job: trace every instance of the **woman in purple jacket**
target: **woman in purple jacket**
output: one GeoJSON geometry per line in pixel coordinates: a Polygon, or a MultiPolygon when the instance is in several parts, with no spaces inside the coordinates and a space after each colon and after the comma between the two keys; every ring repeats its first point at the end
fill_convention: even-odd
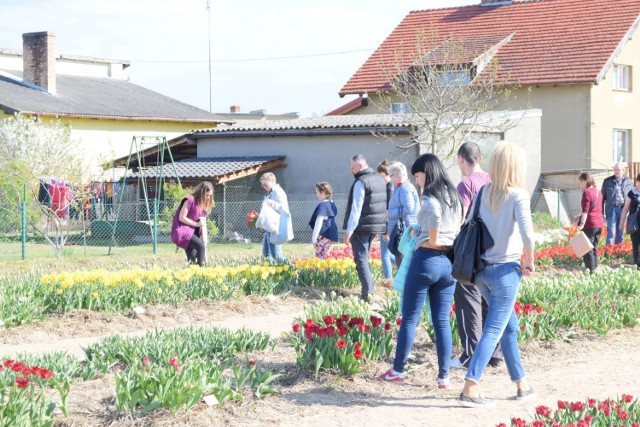
{"type": "Polygon", "coordinates": [[[205,266],[205,244],[201,238],[201,229],[206,223],[206,217],[212,206],[213,196],[213,185],[209,182],[203,182],[198,185],[192,194],[185,197],[181,202],[174,216],[171,233],[171,240],[179,247],[184,249],[189,263],[197,264],[200,266],[205,266]]]}

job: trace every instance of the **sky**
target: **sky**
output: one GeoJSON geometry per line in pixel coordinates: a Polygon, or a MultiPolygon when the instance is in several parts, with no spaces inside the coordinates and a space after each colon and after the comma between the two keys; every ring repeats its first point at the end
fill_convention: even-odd
{"type": "Polygon", "coordinates": [[[129,60],[131,64],[126,73],[131,82],[206,110],[228,112],[231,105],[239,105],[243,114],[259,109],[271,114],[298,112],[302,117],[321,116],[351,100],[355,96],[338,97],[340,89],[410,11],[475,4],[481,0],[272,0],[131,0],[0,0],[0,48],[22,49],[22,34],[27,32],[50,31],[56,33],[57,53],[129,60]]]}

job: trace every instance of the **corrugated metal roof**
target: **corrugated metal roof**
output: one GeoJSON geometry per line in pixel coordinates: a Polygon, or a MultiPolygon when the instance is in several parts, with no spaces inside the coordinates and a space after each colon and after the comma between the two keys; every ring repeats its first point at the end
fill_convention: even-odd
{"type": "Polygon", "coordinates": [[[291,120],[273,120],[260,122],[242,123],[237,123],[233,125],[222,125],[213,129],[195,130],[192,134],[233,132],[238,131],[267,131],[290,130],[333,129],[365,128],[386,127],[406,127],[411,125],[409,116],[405,116],[388,114],[370,114],[366,115],[356,115],[324,116],[291,120]]]}
{"type": "MultiPolygon", "coordinates": [[[[215,123],[228,121],[201,109],[120,79],[64,75],[57,75],[57,94],[54,95],[28,87],[9,77],[0,75],[0,109],[10,113],[16,111],[28,113],[49,115],[134,120],[154,120],[208,122],[215,123]]],[[[8,73],[21,78],[21,71],[7,71],[8,73]]]]}
{"type": "Polygon", "coordinates": [[[410,12],[341,89],[340,95],[365,93],[386,90],[393,70],[409,68],[421,53],[429,52],[444,40],[451,37],[464,42],[482,39],[497,40],[506,35],[515,33],[511,40],[499,49],[492,60],[499,65],[498,81],[508,84],[553,84],[594,83],[625,41],[625,37],[637,26],[640,13],[640,0],[533,0],[514,2],[508,5],[492,6],[475,5],[416,11],[410,12]],[[423,40],[425,35],[434,34],[433,40],[423,40]]]}
{"type": "MultiPolygon", "coordinates": [[[[175,172],[172,164],[165,164],[163,170],[163,178],[169,179],[176,178],[176,170],[180,179],[199,178],[214,178],[219,176],[242,171],[254,167],[261,165],[274,160],[283,159],[285,155],[276,155],[274,156],[256,156],[234,157],[204,158],[196,158],[175,162],[175,172]]],[[[144,178],[158,178],[160,175],[160,167],[153,167],[144,170],[144,178]]],[[[134,173],[129,176],[132,178],[139,178],[141,173],[134,173]]]]}

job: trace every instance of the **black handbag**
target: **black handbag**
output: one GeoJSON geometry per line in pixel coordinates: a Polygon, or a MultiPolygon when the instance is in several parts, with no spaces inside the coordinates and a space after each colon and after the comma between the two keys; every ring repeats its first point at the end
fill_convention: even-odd
{"type": "Polygon", "coordinates": [[[402,256],[399,250],[399,244],[401,239],[404,232],[404,224],[401,216],[397,221],[397,222],[392,231],[390,235],[387,247],[390,252],[396,257],[402,256]]]}
{"type": "Polygon", "coordinates": [[[455,239],[448,255],[452,261],[452,276],[459,282],[466,285],[471,285],[475,283],[475,278],[476,274],[484,269],[484,263],[480,257],[483,253],[494,245],[494,241],[481,218],[478,216],[482,192],[486,186],[483,186],[476,196],[474,209],[471,217],[462,227],[459,234],[455,239]]]}
{"type": "MultiPolygon", "coordinates": [[[[396,257],[403,257],[399,249],[399,244],[401,239],[404,232],[403,209],[402,205],[400,205],[400,215],[396,222],[396,224],[392,230],[389,236],[389,240],[387,246],[388,250],[396,257]]],[[[399,201],[401,199],[398,197],[399,201]]]]}

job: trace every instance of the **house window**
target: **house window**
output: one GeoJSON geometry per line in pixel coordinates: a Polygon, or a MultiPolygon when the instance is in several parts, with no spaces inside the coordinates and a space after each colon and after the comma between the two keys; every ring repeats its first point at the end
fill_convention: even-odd
{"type": "Polygon", "coordinates": [[[471,80],[470,74],[468,70],[445,70],[437,73],[438,86],[466,86],[470,84],[471,80]]]}
{"type": "Polygon", "coordinates": [[[628,130],[614,129],[613,134],[613,162],[628,162],[630,158],[630,154],[629,150],[630,146],[630,131],[628,130]]]}
{"type": "Polygon", "coordinates": [[[399,103],[392,103],[391,106],[391,113],[394,114],[410,114],[412,111],[410,104],[406,102],[401,102],[399,103]]]}
{"type": "Polygon", "coordinates": [[[616,90],[626,91],[630,91],[630,67],[626,65],[613,65],[613,89],[616,90]]]}

